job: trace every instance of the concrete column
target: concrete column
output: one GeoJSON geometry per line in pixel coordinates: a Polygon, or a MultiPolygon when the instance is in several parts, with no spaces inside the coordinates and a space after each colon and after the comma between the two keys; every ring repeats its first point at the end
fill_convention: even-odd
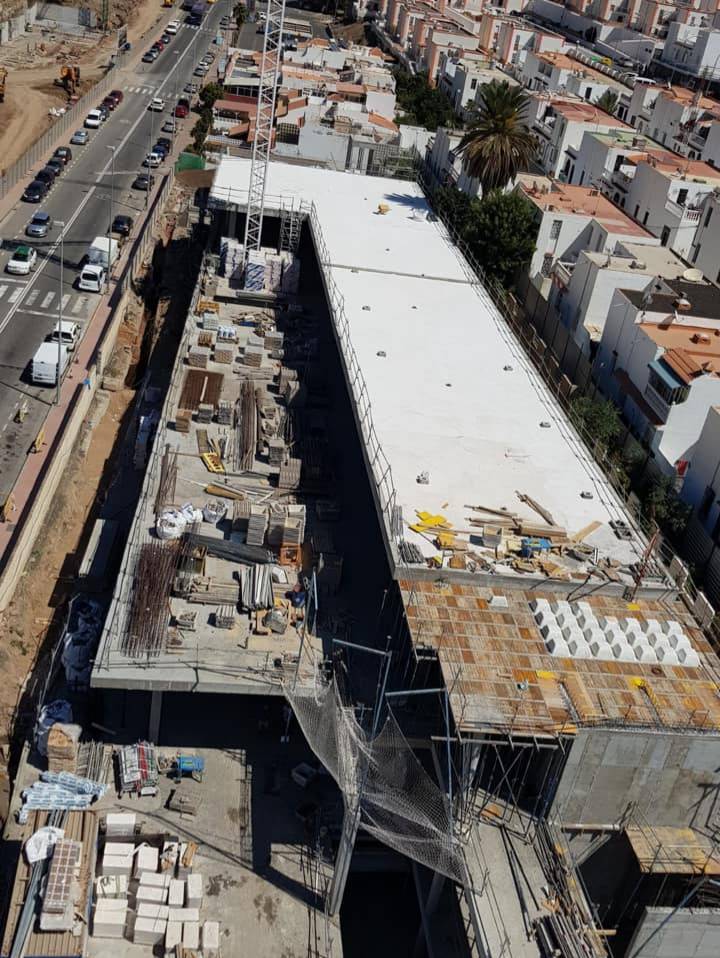
{"type": "Polygon", "coordinates": [[[159,690],[153,690],[151,694],[151,699],[149,723],[148,734],[148,740],[152,743],[157,744],[159,736],[161,717],[163,692],[159,690]]]}
{"type": "Polygon", "coordinates": [[[237,215],[237,210],[233,207],[228,214],[228,237],[236,237],[237,215]]]}
{"type": "Polygon", "coordinates": [[[359,826],[360,818],[359,809],[356,805],[353,809],[346,809],[343,821],[343,828],[331,884],[328,894],[328,910],[331,917],[339,912],[342,903],[359,826]]]}

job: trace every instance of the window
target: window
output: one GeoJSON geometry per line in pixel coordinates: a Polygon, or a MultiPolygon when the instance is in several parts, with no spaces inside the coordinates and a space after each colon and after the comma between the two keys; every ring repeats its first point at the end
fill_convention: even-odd
{"type": "Polygon", "coordinates": [[[688,189],[681,189],[678,193],[676,202],[680,205],[685,205],[687,199],[688,193],[688,189]]]}
{"type": "Polygon", "coordinates": [[[704,223],[704,227],[707,228],[710,222],[713,210],[711,206],[707,211],[704,223]]]}
{"type": "Polygon", "coordinates": [[[670,230],[668,226],[664,226],[662,230],[661,237],[661,246],[667,246],[670,236],[670,230]]]}
{"type": "Polygon", "coordinates": [[[552,253],[546,253],[543,257],[543,261],[541,269],[541,273],[543,277],[550,277],[552,273],[552,269],[554,258],[552,253]]]}
{"type": "Polygon", "coordinates": [[[674,388],[670,387],[652,368],[649,371],[648,385],[669,405],[682,403],[686,401],[689,395],[689,385],[679,385],[674,388]]]}
{"type": "Polygon", "coordinates": [[[550,239],[554,240],[558,239],[561,231],[562,225],[562,220],[553,220],[550,231],[550,239]]]}
{"type": "Polygon", "coordinates": [[[646,211],[643,217],[643,225],[646,225],[648,221],[649,213],[649,211],[646,211]]]}
{"type": "Polygon", "coordinates": [[[633,216],[636,220],[638,218],[639,208],[639,204],[637,204],[635,208],[635,210],[633,216]]]}
{"type": "Polygon", "coordinates": [[[699,246],[695,246],[692,253],[691,262],[694,263],[696,262],[699,254],[700,248],[699,246]]]}
{"type": "Polygon", "coordinates": [[[582,171],[580,177],[579,181],[579,185],[583,185],[584,180],[585,176],[585,171],[582,171]]]}
{"type": "Polygon", "coordinates": [[[472,79],[470,86],[470,90],[475,90],[477,86],[477,79],[472,79]]]}

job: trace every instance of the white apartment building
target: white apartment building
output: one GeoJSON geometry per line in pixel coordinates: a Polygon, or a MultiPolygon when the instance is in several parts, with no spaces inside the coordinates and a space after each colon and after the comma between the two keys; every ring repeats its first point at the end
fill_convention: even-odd
{"type": "Polygon", "coordinates": [[[720,30],[717,25],[711,26],[702,26],[676,21],[669,23],[667,34],[659,61],[668,68],[695,77],[714,79],[720,78],[720,30]]]}
{"type": "Polygon", "coordinates": [[[622,242],[656,245],[659,241],[596,190],[584,187],[572,186],[543,177],[535,177],[529,174],[519,174],[515,187],[536,209],[538,224],[537,246],[529,267],[529,275],[534,284],[544,292],[549,292],[550,281],[555,263],[574,264],[583,250],[610,253],[622,242]]]}
{"type": "Polygon", "coordinates": [[[560,314],[563,324],[572,333],[574,340],[585,355],[591,357],[600,342],[614,293],[618,289],[644,290],[652,279],[659,276],[669,281],[678,280],[687,272],[687,264],[668,249],[659,245],[619,242],[612,252],[597,252],[582,249],[574,263],[556,261],[553,270],[553,292],[551,300],[560,314]]]}
{"type": "Polygon", "coordinates": [[[436,186],[453,186],[471,196],[478,196],[480,192],[480,185],[478,180],[467,176],[463,169],[462,159],[457,150],[465,131],[439,128],[435,132],[433,140],[426,152],[426,161],[428,173],[436,186]]]}
{"type": "Polygon", "coordinates": [[[575,160],[584,134],[589,131],[604,132],[611,130],[630,130],[625,123],[606,113],[595,105],[576,98],[550,94],[533,93],[529,96],[531,101],[529,123],[538,140],[537,160],[543,171],[550,176],[566,179],[575,160]]]}
{"type": "Polygon", "coordinates": [[[568,183],[584,186],[592,186],[598,188],[615,203],[627,210],[626,200],[636,163],[647,155],[647,150],[655,148],[662,153],[666,152],[650,140],[630,130],[613,130],[607,133],[585,132],[575,158],[568,171],[568,183]]]}
{"type": "Polygon", "coordinates": [[[700,211],[700,216],[689,259],[693,266],[701,271],[710,281],[720,284],[720,198],[714,190],[704,197],[700,211]]]}
{"type": "Polygon", "coordinates": [[[720,166],[720,103],[711,98],[681,87],[660,90],[649,110],[647,128],[654,139],[674,152],[720,166]]]}
{"type": "Polygon", "coordinates": [[[669,283],[656,278],[645,291],[619,289],[613,295],[594,365],[594,375],[602,392],[616,402],[634,433],[649,446],[660,469],[670,476],[684,475],[709,409],[720,402],[720,291],[713,285],[680,280],[669,283]]]}
{"type": "Polygon", "coordinates": [[[484,54],[467,54],[461,57],[448,54],[441,54],[438,86],[452,103],[455,114],[464,119],[471,115],[477,103],[479,94],[483,86],[494,81],[506,82],[515,87],[518,82],[506,73],[490,66],[490,62],[484,54]]]}
{"type": "Polygon", "coordinates": [[[569,94],[593,103],[607,91],[611,91],[619,97],[627,88],[612,78],[588,66],[565,53],[543,52],[536,53],[529,51],[520,70],[519,78],[528,89],[551,93],[569,94]]]}

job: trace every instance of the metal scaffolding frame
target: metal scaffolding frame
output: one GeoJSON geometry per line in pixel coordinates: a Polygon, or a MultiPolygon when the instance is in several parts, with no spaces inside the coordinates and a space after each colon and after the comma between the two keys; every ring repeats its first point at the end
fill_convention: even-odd
{"type": "Polygon", "coordinates": [[[246,268],[250,251],[260,251],[265,202],[266,181],[272,142],[278,79],[280,68],[285,10],[285,0],[268,0],[259,83],[256,130],[253,145],[244,239],[244,264],[246,268]]]}

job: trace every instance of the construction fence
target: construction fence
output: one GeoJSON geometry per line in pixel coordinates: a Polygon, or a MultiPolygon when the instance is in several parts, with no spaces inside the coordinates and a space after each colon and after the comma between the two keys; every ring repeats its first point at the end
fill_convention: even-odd
{"type": "MultiPolygon", "coordinates": [[[[16,162],[0,172],[0,199],[6,196],[52,148],[58,139],[69,132],[81,127],[88,111],[94,108],[102,97],[114,84],[116,69],[112,69],[103,77],[70,109],[55,120],[52,124],[16,162]]],[[[117,66],[121,65],[124,54],[117,54],[117,66]]]]}

